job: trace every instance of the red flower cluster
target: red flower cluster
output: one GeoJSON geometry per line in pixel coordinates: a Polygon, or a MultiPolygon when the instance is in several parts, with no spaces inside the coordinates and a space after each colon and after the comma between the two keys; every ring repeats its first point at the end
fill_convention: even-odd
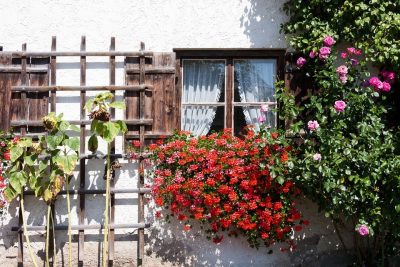
{"type": "Polygon", "coordinates": [[[9,146],[10,148],[11,143],[15,144],[19,142],[19,137],[15,137],[13,138],[10,134],[2,132],[0,132],[0,214],[2,213],[1,209],[6,205],[6,201],[4,199],[3,195],[3,191],[5,188],[7,184],[6,180],[8,180],[3,176],[4,172],[7,167],[10,160],[10,151],[9,146]]]}
{"type": "Polygon", "coordinates": [[[194,137],[184,131],[176,134],[163,145],[155,144],[150,146],[156,164],[152,190],[156,205],[166,208],[181,221],[185,222],[185,230],[189,230],[188,224],[189,220],[197,220],[204,224],[213,241],[217,243],[221,241],[223,237],[218,232],[228,230],[237,230],[246,236],[251,246],[259,247],[260,241],[268,245],[278,241],[288,241],[294,228],[302,216],[295,208],[292,196],[299,193],[293,182],[284,178],[287,171],[287,165],[292,153],[292,148],[284,144],[284,139],[277,134],[264,131],[257,133],[249,129],[243,138],[232,136],[230,128],[221,133],[214,133],[208,136],[194,137]]]}

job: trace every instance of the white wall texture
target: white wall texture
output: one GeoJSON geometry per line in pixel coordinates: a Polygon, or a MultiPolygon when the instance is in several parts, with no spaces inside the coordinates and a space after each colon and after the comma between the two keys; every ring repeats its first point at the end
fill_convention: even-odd
{"type": "MultiPolygon", "coordinates": [[[[2,0],[0,12],[0,43],[5,51],[21,49],[21,44],[26,42],[29,52],[50,50],[51,36],[57,36],[57,51],[75,51],[79,49],[81,35],[86,35],[87,51],[108,50],[111,36],[116,36],[116,50],[139,50],[139,41],[145,41],[147,49],[159,52],[164,51],[171,52],[173,48],[286,48],[286,43],[283,35],[279,33],[280,24],[287,18],[281,8],[285,0],[203,0],[199,1],[177,0],[112,0],[70,0],[66,1],[52,0],[2,0]]],[[[220,245],[214,245],[195,227],[191,232],[183,234],[179,223],[168,225],[154,220],[150,204],[147,219],[153,223],[152,228],[146,231],[147,241],[145,265],[151,266],[289,266],[302,262],[311,263],[327,261],[332,265],[341,258],[334,252],[342,249],[331,223],[318,213],[315,205],[304,199],[299,204],[306,217],[312,221],[310,228],[294,236],[299,242],[299,249],[292,253],[280,253],[280,243],[272,248],[250,249],[244,239],[226,238],[220,245]],[[329,258],[330,252],[337,256],[329,258]],[[273,248],[273,254],[266,253],[273,248]]],[[[17,208],[12,204],[2,223],[0,234],[0,266],[15,266],[17,253],[16,233],[10,231],[10,227],[17,224],[17,208]]],[[[134,266],[136,258],[136,239],[134,230],[116,230],[115,266],[134,266]]],[[[57,58],[57,85],[79,85],[79,63],[76,58],[57,58]]],[[[116,223],[137,222],[137,195],[117,195],[116,223]]],[[[87,85],[108,85],[108,58],[88,58],[87,85]]],[[[96,266],[100,258],[102,237],[98,231],[87,231],[85,250],[85,266],[96,266]]],[[[66,119],[79,119],[79,94],[57,93],[57,112],[63,112],[66,119]]],[[[101,223],[103,219],[104,196],[88,196],[86,202],[86,223],[91,224],[101,223]]],[[[87,163],[87,188],[103,188],[104,161],[92,160],[87,163]]],[[[117,172],[116,187],[133,188],[138,184],[132,163],[127,163],[117,172]]],[[[32,225],[44,224],[47,206],[36,201],[31,201],[27,199],[28,223],[32,225]]],[[[58,261],[63,263],[68,259],[67,232],[56,232],[58,261]]],[[[31,236],[37,256],[43,257],[44,232],[31,232],[31,236]]],[[[60,197],[57,203],[57,222],[67,224],[66,199],[60,197]]],[[[116,85],[124,85],[123,58],[117,58],[116,85]]],[[[72,201],[72,224],[78,224],[76,195],[72,201]]],[[[120,137],[116,149],[122,151],[120,137]]],[[[75,241],[74,246],[74,257],[76,261],[77,253],[75,241]]],[[[30,262],[26,249],[25,260],[30,262]]],[[[350,242],[349,237],[345,235],[345,241],[350,242]]]]}

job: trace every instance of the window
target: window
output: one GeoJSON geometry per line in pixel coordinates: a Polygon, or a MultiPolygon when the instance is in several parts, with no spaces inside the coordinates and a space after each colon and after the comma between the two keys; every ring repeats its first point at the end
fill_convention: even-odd
{"type": "Polygon", "coordinates": [[[201,50],[191,49],[175,49],[181,70],[178,90],[181,90],[181,129],[191,132],[195,135],[202,135],[225,128],[232,128],[235,134],[239,135],[246,125],[254,125],[257,131],[260,125],[260,117],[268,126],[277,127],[277,115],[271,110],[277,107],[275,96],[274,82],[278,79],[283,79],[283,66],[285,50],[281,49],[205,49],[201,50]],[[268,106],[270,111],[264,112],[260,109],[263,105],[268,106]]]}

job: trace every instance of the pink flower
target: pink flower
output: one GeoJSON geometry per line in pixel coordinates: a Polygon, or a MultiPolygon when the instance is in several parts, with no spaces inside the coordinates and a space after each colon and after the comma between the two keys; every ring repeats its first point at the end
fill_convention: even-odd
{"type": "Polygon", "coordinates": [[[348,77],[345,75],[343,75],[339,77],[341,83],[343,84],[347,83],[348,77]]]}
{"type": "Polygon", "coordinates": [[[381,73],[380,73],[384,79],[384,81],[389,83],[393,83],[395,79],[395,73],[390,71],[381,71],[381,73]]]}
{"type": "Polygon", "coordinates": [[[318,52],[311,51],[309,54],[310,59],[311,58],[315,58],[318,54],[318,52]]]}
{"type": "Polygon", "coordinates": [[[313,156],[313,159],[316,161],[321,161],[322,157],[321,154],[317,153],[316,152],[313,156]]]}
{"type": "Polygon", "coordinates": [[[369,79],[369,82],[370,86],[374,87],[375,91],[379,91],[383,88],[383,84],[379,79],[379,78],[374,76],[369,79]]]}
{"type": "Polygon", "coordinates": [[[308,125],[308,128],[311,132],[316,130],[320,127],[318,122],[315,120],[311,121],[309,121],[307,125],[308,125]]]}
{"type": "Polygon", "coordinates": [[[382,91],[387,92],[389,92],[391,89],[391,85],[387,82],[382,82],[382,91]]]}
{"type": "Polygon", "coordinates": [[[357,55],[361,55],[362,53],[362,51],[358,49],[355,49],[354,54],[357,55]]]}
{"type": "Polygon", "coordinates": [[[269,110],[269,106],[267,105],[261,105],[260,110],[263,112],[268,112],[269,110]]]}
{"type": "Polygon", "coordinates": [[[369,234],[369,229],[367,225],[363,224],[359,226],[358,231],[360,235],[364,236],[369,234]]]}
{"type": "Polygon", "coordinates": [[[319,57],[320,59],[324,59],[328,58],[329,54],[331,53],[331,49],[329,47],[323,46],[325,47],[320,48],[319,53],[319,57]]]}
{"type": "Polygon", "coordinates": [[[335,102],[334,107],[337,112],[343,112],[346,107],[346,103],[344,101],[340,100],[336,101],[335,102]]]}
{"type": "Polygon", "coordinates": [[[260,123],[264,123],[266,120],[265,116],[261,115],[258,119],[259,124],[260,123]]]}
{"type": "Polygon", "coordinates": [[[347,58],[347,53],[343,52],[340,54],[340,57],[344,59],[347,58]]]}
{"type": "Polygon", "coordinates": [[[302,67],[306,62],[306,59],[302,57],[300,57],[298,58],[296,63],[298,67],[302,67]]]}
{"type": "Polygon", "coordinates": [[[348,47],[350,48],[347,48],[348,53],[351,54],[355,54],[357,50],[353,47],[348,47]]]}
{"type": "Polygon", "coordinates": [[[330,36],[326,36],[323,41],[324,45],[330,47],[335,43],[335,40],[330,36]]]}
{"type": "Polygon", "coordinates": [[[340,65],[342,66],[339,66],[336,70],[337,73],[341,76],[346,75],[348,72],[348,68],[344,65],[340,65]]]}

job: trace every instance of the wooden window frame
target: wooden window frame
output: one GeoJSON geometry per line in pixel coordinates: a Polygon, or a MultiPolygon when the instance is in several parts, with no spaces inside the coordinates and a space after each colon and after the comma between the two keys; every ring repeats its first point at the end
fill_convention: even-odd
{"type": "MultiPolygon", "coordinates": [[[[234,129],[234,106],[260,106],[265,103],[271,106],[271,102],[244,103],[234,102],[234,60],[247,59],[275,59],[277,63],[277,78],[280,80],[284,80],[285,74],[285,59],[286,49],[274,48],[270,49],[266,48],[247,49],[243,48],[221,49],[222,48],[203,48],[199,49],[195,48],[176,48],[172,50],[176,53],[177,73],[177,78],[176,89],[181,97],[183,87],[182,83],[183,71],[183,60],[225,60],[225,101],[220,103],[197,103],[193,105],[223,106],[225,114],[224,123],[224,127],[234,129]]],[[[182,100],[181,98],[178,102],[178,107],[179,121],[178,125],[181,130],[181,111],[183,107],[182,100]]],[[[276,126],[279,127],[284,124],[277,119],[276,120],[276,126]]],[[[277,102],[273,102],[279,110],[281,103],[277,102]]]]}

